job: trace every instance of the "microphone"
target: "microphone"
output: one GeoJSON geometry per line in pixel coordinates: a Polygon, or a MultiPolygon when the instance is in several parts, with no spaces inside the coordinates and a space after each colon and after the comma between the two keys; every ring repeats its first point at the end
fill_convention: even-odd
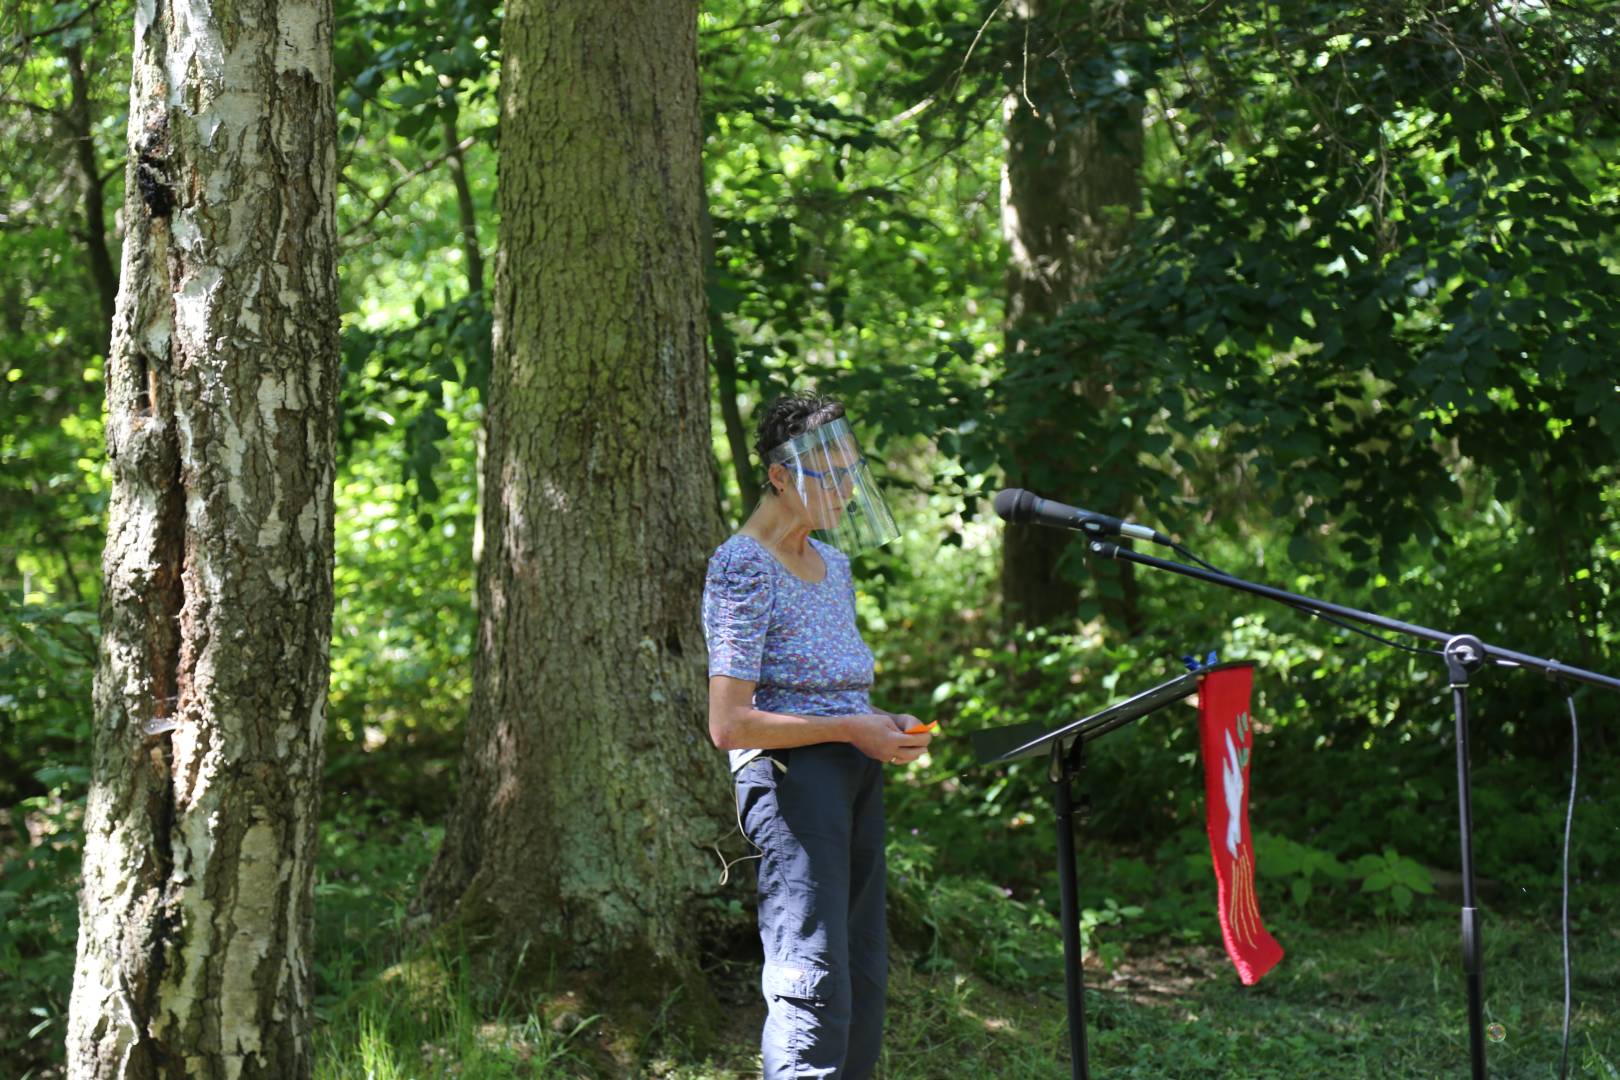
{"type": "Polygon", "coordinates": [[[1080,531],[1094,537],[1118,535],[1173,547],[1175,542],[1152,528],[1107,515],[1041,498],[1024,489],[1002,489],[994,498],[994,511],[1008,523],[1029,523],[1080,531]]]}

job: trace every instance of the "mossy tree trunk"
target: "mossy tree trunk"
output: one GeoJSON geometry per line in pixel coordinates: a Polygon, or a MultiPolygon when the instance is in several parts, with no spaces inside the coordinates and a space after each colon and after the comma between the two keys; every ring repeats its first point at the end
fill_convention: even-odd
{"type": "MultiPolygon", "coordinates": [[[[1008,64],[1009,81],[1004,100],[1006,154],[1002,182],[1003,235],[1009,249],[1005,342],[1008,358],[1016,358],[1063,308],[1079,299],[1118,253],[1141,196],[1142,141],[1140,108],[1099,107],[1075,97],[1074,82],[1083,80],[1089,58],[1073,50],[1137,32],[1140,16],[1129,3],[1066,4],[1059,0],[1017,0],[1010,7],[1020,54],[1008,64]]],[[[1085,405],[1079,411],[1043,391],[1042,401],[1022,403],[1027,429],[1006,448],[1010,485],[1030,488],[1043,496],[1090,507],[1087,440],[1102,433],[1077,429],[1077,417],[1105,414],[1112,389],[1079,359],[1068,378],[1075,397],[1085,405]]],[[[1002,581],[1008,618],[1034,625],[1052,625],[1075,618],[1080,592],[1058,569],[1075,536],[1055,529],[1027,526],[1006,529],[1002,581]]],[[[1109,588],[1116,602],[1105,606],[1126,625],[1134,622],[1134,589],[1129,564],[1119,562],[1101,570],[1120,579],[1109,588]]],[[[1096,505],[1096,510],[1124,515],[1126,508],[1096,505]]],[[[1025,356],[1025,362],[1050,362],[1025,356]]]]}
{"type": "Polygon", "coordinates": [[[696,6],[690,3],[512,0],[504,20],[499,208],[502,234],[496,261],[494,359],[490,394],[475,682],[456,808],[421,895],[421,908],[439,922],[473,931],[496,956],[516,960],[526,943],[529,958],[639,979],[651,969],[691,974],[693,900],[714,889],[716,867],[706,847],[726,831],[729,803],[722,759],[705,737],[705,652],[697,613],[706,558],[721,536],[710,436],[701,242],[696,6]]]}
{"type": "Polygon", "coordinates": [[[92,782],[87,805],[78,951],[66,1044],[70,1077],[297,1078],[311,1073],[311,909],[332,605],[333,446],[339,358],[334,187],[336,172],[330,0],[240,0],[226,9],[201,0],[136,4],[124,244],[107,373],[107,448],[113,478],[103,565],[102,640],[96,679],[92,782]]]}

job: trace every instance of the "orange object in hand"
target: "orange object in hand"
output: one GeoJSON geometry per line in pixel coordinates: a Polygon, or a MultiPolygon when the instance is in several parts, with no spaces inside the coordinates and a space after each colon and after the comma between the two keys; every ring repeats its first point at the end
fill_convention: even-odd
{"type": "Polygon", "coordinates": [[[932,721],[927,723],[918,725],[904,730],[904,734],[921,734],[933,731],[938,725],[938,721],[932,721]]]}

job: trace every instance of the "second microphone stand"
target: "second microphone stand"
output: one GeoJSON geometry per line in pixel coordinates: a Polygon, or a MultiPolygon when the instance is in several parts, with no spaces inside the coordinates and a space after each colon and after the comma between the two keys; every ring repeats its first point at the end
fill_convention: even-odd
{"type": "Polygon", "coordinates": [[[1047,757],[1049,782],[1052,786],[1058,853],[1061,928],[1064,956],[1072,1080],[1089,1080],[1074,822],[1076,814],[1075,787],[1084,767],[1084,744],[1195,693],[1207,672],[1241,665],[1231,663],[1180,675],[1085,717],[1048,730],[1042,723],[1025,723],[973,732],[969,736],[980,764],[1004,763],[1038,755],[1047,757]]]}

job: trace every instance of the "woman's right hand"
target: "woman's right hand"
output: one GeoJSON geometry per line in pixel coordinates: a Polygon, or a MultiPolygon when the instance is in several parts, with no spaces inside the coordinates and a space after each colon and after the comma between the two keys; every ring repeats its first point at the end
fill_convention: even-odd
{"type": "Polygon", "coordinates": [[[896,725],[894,718],[886,714],[868,713],[846,717],[847,740],[868,757],[894,765],[903,765],[915,760],[925,751],[933,736],[931,732],[908,734],[896,725]]]}

